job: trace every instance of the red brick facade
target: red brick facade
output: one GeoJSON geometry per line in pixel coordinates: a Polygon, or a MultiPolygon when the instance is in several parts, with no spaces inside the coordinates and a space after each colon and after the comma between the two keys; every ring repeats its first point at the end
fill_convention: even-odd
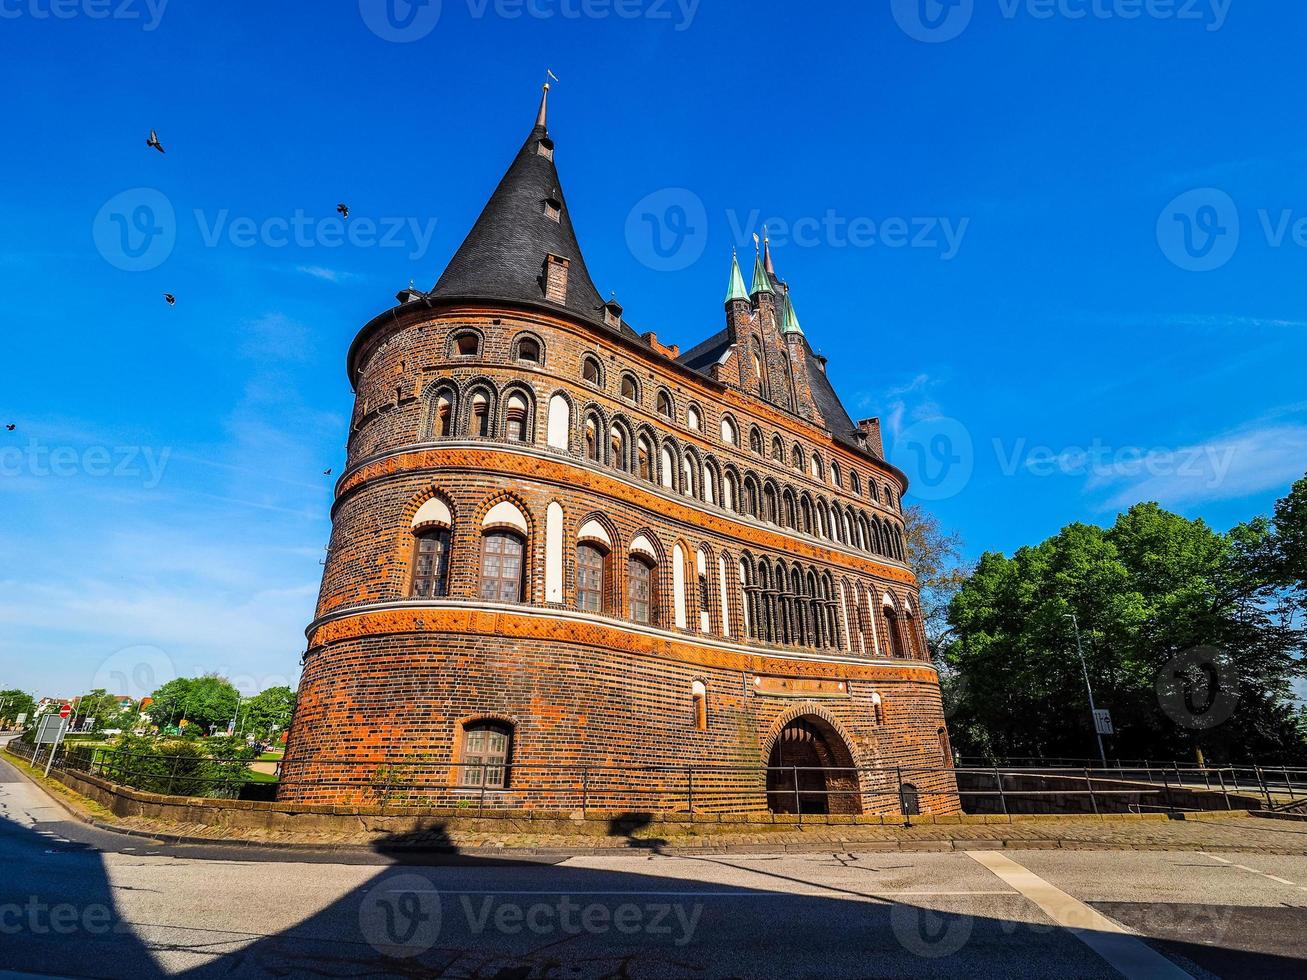
{"type": "MultiPolygon", "coordinates": [[[[538,295],[469,298],[412,292],[362,330],[348,358],[356,399],[346,470],[338,482],[330,547],[283,772],[281,799],[306,802],[419,801],[441,806],[490,793],[496,806],[706,809],[789,808],[877,812],[897,811],[899,781],[916,785],[924,811],[956,811],[937,677],[925,653],[913,575],[903,561],[902,474],[879,457],[879,428],[834,419],[823,367],[800,332],[783,333],[784,284],[726,304],[726,330],[710,367],[629,329],[615,303],[577,314],[578,290],[594,291],[574,241],[546,241],[535,264],[538,295]],[[764,767],[780,758],[802,786],[769,782],[764,767]],[[804,766],[840,767],[811,783],[804,766]],[[502,734],[498,743],[468,734],[482,730],[502,734]],[[441,555],[438,573],[419,546],[441,555]]],[[[560,195],[529,220],[571,224],[560,195]]],[[[513,168],[554,166],[530,139],[513,168]]],[[[468,243],[493,216],[494,198],[468,243]]]]}

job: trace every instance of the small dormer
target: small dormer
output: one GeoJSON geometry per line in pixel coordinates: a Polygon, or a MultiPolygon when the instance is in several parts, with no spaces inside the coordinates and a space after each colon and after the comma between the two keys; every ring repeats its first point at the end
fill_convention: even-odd
{"type": "Polygon", "coordinates": [[[554,142],[547,136],[542,136],[537,143],[537,155],[543,157],[547,160],[552,161],[554,157],[554,142]]]}
{"type": "Polygon", "coordinates": [[[623,308],[614,297],[605,303],[603,307],[603,320],[606,326],[617,330],[621,325],[623,308]]]}
{"type": "Polygon", "coordinates": [[[562,202],[555,196],[551,195],[542,201],[542,207],[543,213],[546,218],[555,222],[561,222],[562,206],[562,202]]]}
{"type": "Polygon", "coordinates": [[[566,303],[568,284],[568,271],[570,264],[569,259],[553,254],[547,254],[543,264],[542,275],[543,291],[546,299],[559,303],[566,303]]]}

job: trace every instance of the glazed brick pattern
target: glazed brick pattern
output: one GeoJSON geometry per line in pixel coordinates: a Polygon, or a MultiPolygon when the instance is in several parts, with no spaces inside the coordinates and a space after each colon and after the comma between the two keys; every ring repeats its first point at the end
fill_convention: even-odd
{"type": "MultiPolygon", "coordinates": [[[[583,458],[586,409],[691,449],[720,468],[731,466],[900,530],[903,476],[872,452],[861,453],[831,439],[807,386],[808,358],[792,357],[796,403],[792,411],[752,396],[751,358],[737,350],[709,380],[672,363],[661,348],[645,347],[580,320],[506,308],[432,308],[415,301],[366,326],[350,357],[356,396],[346,469],[337,486],[332,535],[283,774],[281,799],[317,803],[399,802],[448,805],[468,796],[456,784],[463,724],[493,718],[513,727],[512,778],[496,806],[686,809],[761,809],[768,805],[762,771],[780,727],[801,716],[816,717],[846,743],[859,769],[857,809],[895,813],[899,779],[913,781],[928,812],[956,812],[956,790],[940,738],[944,726],[937,677],[919,658],[894,660],[879,597],[890,595],[900,610],[915,606],[916,583],[905,564],[850,545],[795,532],[668,490],[583,458]],[[858,596],[867,630],[865,656],[841,610],[839,644],[827,650],[769,645],[746,638],[738,561],[744,555],[802,563],[858,596]],[[477,600],[483,520],[492,505],[511,501],[526,518],[524,606],[490,608],[477,600]],[[413,514],[438,495],[452,513],[448,598],[412,601],[413,514]],[[601,615],[575,615],[577,530],[589,519],[599,520],[612,542],[601,615]],[[626,623],[626,550],[639,534],[657,549],[654,620],[647,629],[626,623]],[[546,603],[546,512],[552,502],[563,508],[562,603],[546,603]],[[772,435],[822,458],[827,480],[769,458],[772,435]],[[567,449],[548,447],[548,403],[560,392],[571,404],[567,449]],[[506,444],[506,405],[515,391],[527,402],[525,446],[506,444]],[[686,627],[675,626],[672,555],[679,544],[686,559],[686,627]],[[435,395],[444,385],[456,394],[452,433],[446,440],[435,428],[435,395]],[[842,694],[785,696],[785,678],[834,681],[842,694]],[[707,555],[709,632],[701,634],[695,554],[707,555]],[[489,398],[490,434],[470,437],[470,406],[477,391],[489,398]],[[699,680],[708,690],[708,729],[695,727],[690,687],[699,680]],[[538,341],[544,356],[535,364],[513,356],[525,335],[538,341]],[[584,358],[598,357],[603,375],[599,385],[581,379],[584,358]],[[724,412],[733,417],[741,437],[734,447],[719,437],[724,412]],[[621,377],[630,372],[639,386],[638,400],[621,397],[621,377]],[[673,419],[655,410],[660,389],[674,400],[673,419]],[[718,557],[727,560],[727,603],[721,604],[718,557]],[[749,431],[762,429],[764,454],[749,451],[749,431]],[[690,429],[686,412],[692,403],[702,415],[701,431],[690,429]],[[458,353],[458,336],[475,336],[475,354],[458,353]],[[842,488],[828,479],[833,460],[846,474],[842,488]],[[864,492],[851,491],[851,472],[859,473],[864,492]]],[[[732,303],[727,329],[763,333],[770,385],[784,369],[779,338],[769,297],[757,307],[732,303]]],[[[919,656],[924,647],[919,622],[901,618],[906,648],[919,656]]]]}

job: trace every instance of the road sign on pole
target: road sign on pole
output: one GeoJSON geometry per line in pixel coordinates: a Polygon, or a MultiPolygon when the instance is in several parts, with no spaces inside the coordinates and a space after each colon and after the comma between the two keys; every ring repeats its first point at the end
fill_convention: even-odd
{"type": "Polygon", "coordinates": [[[1110,736],[1114,734],[1114,730],[1109,710],[1105,709],[1095,709],[1093,713],[1095,726],[1097,734],[1110,736]]]}
{"type": "Polygon", "coordinates": [[[66,719],[71,715],[72,711],[71,705],[65,704],[59,709],[59,715],[61,719],[66,719]]]}

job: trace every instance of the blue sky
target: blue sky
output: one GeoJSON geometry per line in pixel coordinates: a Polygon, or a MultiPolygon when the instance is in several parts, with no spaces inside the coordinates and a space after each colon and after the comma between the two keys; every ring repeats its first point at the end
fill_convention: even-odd
{"type": "Polygon", "coordinates": [[[803,324],[855,417],[882,416],[892,457],[915,475],[920,497],[978,553],[1038,541],[1073,519],[1110,523],[1116,509],[1147,498],[1224,528],[1268,508],[1307,467],[1307,196],[1300,73],[1307,9],[1249,0],[959,0],[890,0],[830,5],[652,0],[454,0],[416,9],[384,0],[205,4],[96,0],[2,0],[0,73],[7,90],[0,273],[7,323],[0,438],[0,683],[65,696],[96,684],[135,694],[174,673],[221,670],[247,691],[295,681],[329,530],[330,468],[340,473],[351,399],[342,361],[351,336],[410,280],[431,286],[529,129],[546,66],[558,74],[549,118],[570,208],[600,291],[615,290],[635,326],[686,347],[719,328],[731,246],[748,256],[751,232],[766,220],[803,324]],[[352,210],[345,242],[334,209],[343,200],[352,210]],[[155,126],[167,154],[144,145],[155,126]]]}

